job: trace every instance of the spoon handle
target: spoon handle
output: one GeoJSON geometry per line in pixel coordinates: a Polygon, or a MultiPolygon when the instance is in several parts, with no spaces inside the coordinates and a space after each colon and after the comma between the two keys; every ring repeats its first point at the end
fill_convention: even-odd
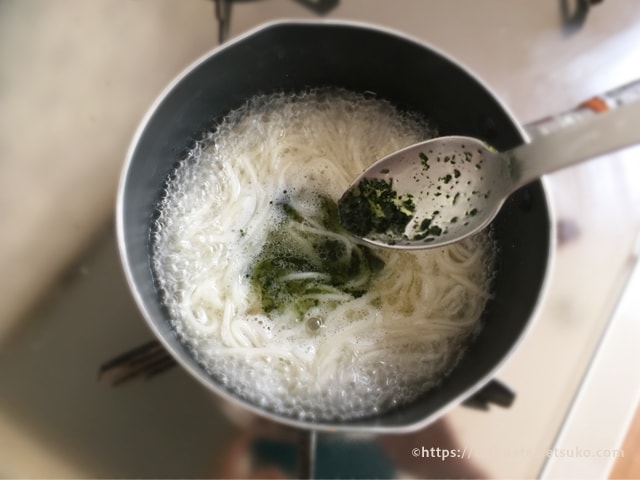
{"type": "Polygon", "coordinates": [[[610,95],[598,97],[600,108],[593,111],[600,112],[567,126],[553,122],[550,133],[539,130],[542,134],[535,136],[532,142],[516,148],[509,152],[515,164],[513,170],[516,174],[514,190],[543,175],[604,154],[609,153],[640,142],[640,81],[613,91],[610,95]],[[615,100],[606,105],[604,98],[611,97],[615,94],[615,100]],[[613,109],[605,111],[608,107],[613,109]]]}

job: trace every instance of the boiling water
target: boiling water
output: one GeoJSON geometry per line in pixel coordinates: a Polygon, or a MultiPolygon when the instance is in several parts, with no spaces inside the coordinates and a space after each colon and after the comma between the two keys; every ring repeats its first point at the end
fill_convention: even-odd
{"type": "Polygon", "coordinates": [[[323,215],[323,198],[337,200],[353,178],[377,158],[434,135],[433,130],[417,117],[400,113],[386,102],[343,91],[312,91],[299,95],[259,96],[228,116],[218,128],[194,148],[169,179],[154,229],[154,273],[177,332],[214,378],[236,394],[265,409],[291,417],[312,420],[343,420],[373,415],[408,402],[438,383],[456,362],[479,327],[480,316],[489,295],[491,243],[487,236],[479,236],[442,249],[419,252],[372,251],[383,269],[364,268],[362,276],[336,288],[334,280],[306,265],[303,271],[280,276],[279,282],[326,282],[303,308],[265,308],[265,291],[256,283],[255,270],[270,241],[280,253],[288,252],[287,241],[274,242],[271,235],[288,222],[283,205],[290,205],[304,220],[282,238],[295,240],[295,256],[322,237],[339,246],[341,254],[361,257],[361,248],[346,233],[326,228],[318,219],[323,215]]]}

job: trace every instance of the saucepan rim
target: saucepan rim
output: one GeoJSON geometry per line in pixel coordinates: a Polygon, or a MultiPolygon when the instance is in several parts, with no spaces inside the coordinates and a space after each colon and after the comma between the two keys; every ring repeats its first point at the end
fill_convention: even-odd
{"type": "Polygon", "coordinates": [[[454,58],[436,46],[401,31],[367,22],[329,19],[313,20],[283,19],[262,24],[220,46],[214,47],[187,66],[165,87],[146,112],[137,128],[127,151],[118,185],[116,205],[116,231],[118,248],[125,277],[135,302],[155,336],[182,367],[205,386],[223,399],[237,404],[257,415],[291,427],[308,430],[383,433],[404,433],[421,429],[472,395],[492,380],[520,345],[535,322],[548,291],[555,258],[556,242],[554,209],[549,192],[548,181],[544,178],[540,179],[549,219],[549,242],[546,267],[535,303],[524,327],[507,352],[488,372],[462,393],[453,397],[444,405],[417,421],[403,425],[385,425],[381,423],[366,425],[355,425],[350,423],[326,422],[317,423],[273,413],[235,395],[181,357],[165,337],[158,324],[158,320],[149,310],[132,271],[125,230],[125,197],[130,169],[138,145],[142,136],[147,130],[149,122],[165,100],[187,76],[212,57],[263,31],[275,28],[293,26],[339,26],[370,30],[391,35],[415,44],[442,57],[455,65],[491,94],[493,100],[497,103],[525,141],[529,139],[527,132],[500,97],[479,77],[454,58]]]}

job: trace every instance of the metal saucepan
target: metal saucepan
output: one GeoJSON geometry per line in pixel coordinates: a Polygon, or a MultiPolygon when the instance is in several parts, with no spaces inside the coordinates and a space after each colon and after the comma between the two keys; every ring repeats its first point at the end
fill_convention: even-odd
{"type": "Polygon", "coordinates": [[[136,134],[128,155],[121,180],[117,208],[118,241],[127,278],[138,305],[150,327],[166,348],[189,373],[217,394],[267,418],[296,427],[331,430],[357,430],[377,432],[401,432],[420,428],[434,420],[450,407],[464,400],[492,379],[497,369],[512,353],[530,324],[541,298],[553,248],[554,230],[546,193],[540,181],[534,182],[510,198],[494,222],[494,233],[499,249],[492,297],[484,312],[484,327],[457,366],[441,384],[412,403],[378,416],[345,422],[308,422],[273,414],[236,396],[217,383],[193,357],[172,328],[155,286],[150,265],[150,228],[156,205],[167,176],[200,133],[209,129],[227,113],[258,93],[299,91],[311,87],[339,87],[358,92],[372,92],[401,108],[417,112],[432,120],[442,135],[467,135],[485,140],[500,150],[512,148],[525,141],[525,132],[493,92],[469,71],[438,50],[398,33],[364,24],[341,22],[280,22],[267,25],[213,50],[188,68],[163,93],[144,119],[136,134]]]}

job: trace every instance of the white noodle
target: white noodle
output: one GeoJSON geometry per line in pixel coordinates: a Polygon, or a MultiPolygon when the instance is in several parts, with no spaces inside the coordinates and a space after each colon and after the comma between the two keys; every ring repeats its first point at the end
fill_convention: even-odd
{"type": "MultiPolygon", "coordinates": [[[[249,272],[270,231],[284,221],[276,204],[285,197],[307,218],[320,208],[309,191],[337,200],[352,179],[374,160],[433,134],[420,120],[400,113],[387,103],[346,92],[314,91],[294,96],[280,94],[255,98],[226,118],[216,131],[195,147],[168,184],[155,227],[153,267],[162,295],[179,334],[214,377],[239,395],[264,408],[293,417],[316,420],[336,420],[369,416],[405,403],[437,384],[458,360],[465,345],[478,329],[480,317],[489,294],[491,242],[482,235],[445,248],[415,253],[383,250],[374,252],[386,264],[362,295],[352,295],[329,285],[319,291],[302,295],[318,302],[299,320],[289,312],[263,312],[260,295],[251,284],[249,272]],[[320,320],[321,327],[310,330],[306,322],[320,320]]],[[[289,234],[306,256],[317,255],[304,235],[320,235],[341,244],[349,258],[359,248],[350,237],[328,230],[312,218],[289,234]]],[[[304,271],[285,274],[280,281],[328,280],[326,272],[304,271]]],[[[349,288],[367,287],[367,276],[350,279],[349,288]]]]}

